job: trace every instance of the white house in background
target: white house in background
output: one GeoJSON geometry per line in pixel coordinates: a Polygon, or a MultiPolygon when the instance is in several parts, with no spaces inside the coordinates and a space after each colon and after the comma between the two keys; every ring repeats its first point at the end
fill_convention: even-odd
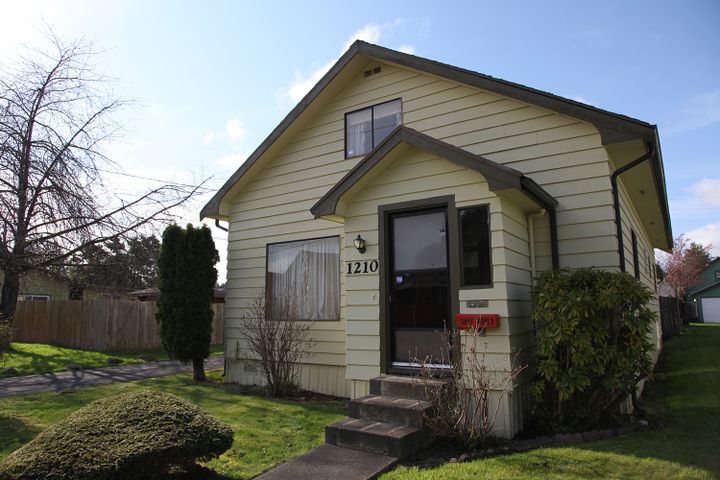
{"type": "MultiPolygon", "coordinates": [[[[270,291],[274,302],[291,297],[299,300],[298,313],[310,323],[317,342],[314,355],[302,364],[301,386],[312,391],[352,398],[368,394],[369,379],[387,373],[412,374],[418,358],[432,358],[435,363],[458,361],[439,357],[438,329],[452,328],[455,345],[467,339],[454,325],[457,314],[499,315],[499,326],[487,329],[488,362],[502,369],[521,351],[520,361],[532,361],[533,330],[530,293],[535,274],[551,268],[598,267],[631,272],[653,289],[655,284],[653,248],[670,249],[672,240],[660,146],[655,125],[457,67],[357,41],[228,180],[201,212],[201,217],[229,221],[228,273],[225,333],[228,380],[243,383],[259,383],[263,380],[243,359],[248,357],[238,328],[246,304],[264,288],[270,291]],[[366,246],[358,249],[353,243],[360,238],[366,246]]],[[[519,376],[510,395],[505,398],[496,428],[501,436],[514,436],[526,419],[529,377],[519,376]]],[[[654,336],[659,350],[660,333],[654,336]]]]}

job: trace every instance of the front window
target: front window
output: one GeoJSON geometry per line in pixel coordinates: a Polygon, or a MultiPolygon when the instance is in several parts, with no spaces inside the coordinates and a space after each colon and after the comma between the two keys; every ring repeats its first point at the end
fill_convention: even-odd
{"type": "Polygon", "coordinates": [[[289,315],[301,320],[339,320],[339,237],[329,237],[316,239],[282,243],[269,244],[267,248],[267,290],[269,301],[269,317],[278,318],[289,315]]]}
{"type": "Polygon", "coordinates": [[[489,209],[487,205],[459,209],[459,221],[461,245],[461,286],[487,286],[491,284],[491,261],[490,238],[489,209]]]}
{"type": "Polygon", "coordinates": [[[397,99],[346,114],[345,120],[346,158],[365,155],[384,140],[401,122],[402,113],[401,100],[397,99]]]}

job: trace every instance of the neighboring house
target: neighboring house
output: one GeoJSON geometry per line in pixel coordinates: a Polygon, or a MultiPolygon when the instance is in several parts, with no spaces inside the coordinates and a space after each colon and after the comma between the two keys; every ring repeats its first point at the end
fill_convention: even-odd
{"type": "MultiPolygon", "coordinates": [[[[20,285],[18,301],[35,301],[68,300],[72,298],[70,293],[71,289],[71,280],[65,276],[55,273],[43,271],[37,271],[33,270],[22,275],[20,279],[20,285]]],[[[107,288],[92,286],[84,287],[83,294],[83,299],[88,300],[112,298],[113,299],[128,299],[127,292],[107,288]]],[[[0,270],[0,288],[4,280],[4,275],[0,270]]]]}
{"type": "MultiPolygon", "coordinates": [[[[660,146],[656,126],[510,82],[358,41],[351,47],[234,174],[203,209],[200,216],[229,222],[226,334],[227,379],[246,384],[263,382],[255,369],[244,361],[247,356],[238,327],[249,301],[266,288],[274,304],[291,298],[298,302],[297,315],[313,322],[314,354],[302,364],[301,387],[314,391],[353,398],[369,394],[369,379],[385,373],[410,374],[416,371],[418,358],[442,365],[455,360],[441,354],[441,330],[454,329],[453,341],[467,343],[467,337],[455,331],[456,314],[499,314],[499,326],[487,330],[487,363],[500,370],[514,361],[531,363],[534,338],[530,293],[536,273],[553,268],[599,267],[630,272],[652,289],[656,281],[653,248],[671,249],[672,239],[660,146]]],[[[510,438],[522,428],[527,417],[530,373],[528,368],[503,401],[496,425],[498,434],[510,438]]],[[[653,342],[660,351],[660,328],[653,331],[653,342]]]]}
{"type": "Polygon", "coordinates": [[[686,297],[688,302],[692,302],[696,305],[697,311],[698,321],[705,323],[720,323],[720,256],[709,263],[703,272],[700,282],[688,290],[686,297]]]}
{"type": "MultiPolygon", "coordinates": [[[[39,301],[62,300],[69,300],[70,281],[66,278],[60,275],[42,271],[31,271],[22,275],[20,279],[20,286],[19,290],[18,301],[39,301]]],[[[0,272],[0,286],[4,281],[4,273],[0,272]]]]}
{"type": "MultiPolygon", "coordinates": [[[[149,289],[144,289],[130,292],[128,295],[131,299],[135,299],[141,301],[156,301],[159,295],[159,288],[147,288],[149,289]]],[[[213,303],[225,303],[225,287],[215,287],[213,297],[213,303]]]]}

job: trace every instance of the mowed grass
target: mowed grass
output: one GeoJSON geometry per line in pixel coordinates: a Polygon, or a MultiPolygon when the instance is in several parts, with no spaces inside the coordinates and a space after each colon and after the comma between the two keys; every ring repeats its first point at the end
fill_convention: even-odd
{"type": "Polygon", "coordinates": [[[648,412],[647,418],[651,425],[651,430],[613,438],[609,440],[569,447],[544,448],[525,453],[427,469],[401,467],[383,476],[381,480],[492,478],[496,480],[513,479],[720,479],[720,325],[693,324],[681,336],[666,342],[653,383],[649,384],[642,401],[648,412]]]}
{"type": "MultiPolygon", "coordinates": [[[[20,343],[11,343],[11,349],[5,354],[0,362],[0,370],[11,367],[17,370],[17,375],[41,374],[67,370],[67,365],[72,364],[79,365],[84,368],[92,368],[108,366],[107,360],[112,357],[121,359],[126,364],[144,362],[137,357],[141,354],[150,361],[168,360],[168,356],[163,350],[157,350],[142,352],[137,351],[125,352],[114,352],[108,353],[60,347],[44,344],[20,343]]],[[[212,346],[210,354],[222,354],[222,346],[212,346]]],[[[0,374],[0,379],[8,376],[0,374]]]]}
{"type": "Polygon", "coordinates": [[[0,398],[0,462],[12,451],[26,443],[48,426],[62,419],[75,410],[98,398],[145,388],[172,393],[195,403],[231,426],[236,434],[232,448],[218,459],[211,461],[208,466],[231,479],[250,479],[277,465],[302,454],[324,441],[324,426],[345,416],[345,401],[305,402],[284,401],[238,393],[233,387],[220,384],[220,372],[210,372],[208,382],[201,384],[194,383],[189,375],[183,375],[84,389],[66,393],[39,394],[0,398]]]}

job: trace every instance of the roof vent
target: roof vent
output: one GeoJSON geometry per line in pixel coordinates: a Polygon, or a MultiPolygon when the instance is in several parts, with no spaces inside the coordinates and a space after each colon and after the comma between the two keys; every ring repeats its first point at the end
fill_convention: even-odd
{"type": "Polygon", "coordinates": [[[381,68],[382,67],[378,66],[371,69],[364,71],[364,77],[366,78],[373,75],[377,74],[381,72],[381,68]]]}

